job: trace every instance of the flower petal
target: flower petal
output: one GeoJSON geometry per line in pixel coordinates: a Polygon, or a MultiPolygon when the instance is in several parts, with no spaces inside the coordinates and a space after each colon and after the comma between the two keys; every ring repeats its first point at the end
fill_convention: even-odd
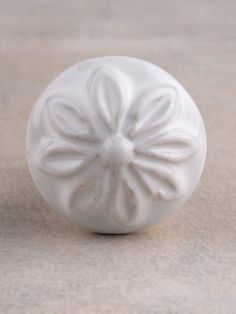
{"type": "Polygon", "coordinates": [[[104,179],[103,176],[103,171],[100,170],[96,173],[92,173],[81,183],[69,194],[69,198],[66,205],[70,210],[73,215],[76,216],[82,214],[86,212],[91,211],[91,215],[100,203],[104,195],[103,190],[104,184],[102,183],[104,179]]]}
{"type": "Polygon", "coordinates": [[[168,123],[171,118],[178,112],[178,100],[179,96],[177,90],[172,86],[158,86],[154,87],[145,92],[145,94],[141,98],[136,105],[132,107],[131,114],[133,121],[133,126],[129,129],[128,133],[130,137],[134,137],[144,133],[152,130],[157,129],[168,123]]]}
{"type": "Polygon", "coordinates": [[[73,92],[68,91],[61,92],[55,93],[49,96],[46,101],[46,111],[53,126],[63,135],[67,137],[74,138],[90,140],[94,140],[95,136],[88,119],[84,111],[85,106],[83,105],[82,101],[78,95],[73,92]]]}
{"type": "Polygon", "coordinates": [[[127,180],[127,179],[120,176],[115,177],[113,181],[113,186],[111,186],[112,192],[111,190],[111,195],[113,195],[112,203],[110,213],[111,217],[113,217],[115,221],[125,226],[130,226],[139,223],[142,217],[141,216],[140,205],[136,195],[135,191],[131,186],[127,180]]]}
{"type": "Polygon", "coordinates": [[[178,129],[173,129],[153,137],[147,140],[145,144],[140,146],[136,148],[136,152],[140,153],[144,156],[148,157],[152,157],[164,160],[165,161],[176,162],[180,162],[187,159],[193,155],[199,148],[199,144],[196,138],[192,135],[184,130],[178,129]]]}
{"type": "Polygon", "coordinates": [[[41,148],[38,154],[37,154],[35,162],[39,169],[47,174],[57,176],[65,176],[70,175],[82,170],[85,166],[89,164],[95,156],[88,156],[85,152],[81,151],[78,147],[64,141],[56,139],[44,139],[42,142],[41,148]]]}
{"type": "Polygon", "coordinates": [[[183,192],[183,186],[181,178],[169,168],[165,167],[161,165],[155,164],[141,160],[133,160],[131,164],[133,170],[137,177],[137,181],[139,181],[142,186],[154,197],[158,197],[163,200],[171,200],[179,198],[183,192]]]}
{"type": "Polygon", "coordinates": [[[91,93],[92,100],[97,108],[99,114],[106,125],[111,131],[115,131],[119,128],[124,112],[127,102],[127,87],[124,78],[117,72],[106,67],[99,67],[92,75],[89,81],[88,86],[91,93]]]}

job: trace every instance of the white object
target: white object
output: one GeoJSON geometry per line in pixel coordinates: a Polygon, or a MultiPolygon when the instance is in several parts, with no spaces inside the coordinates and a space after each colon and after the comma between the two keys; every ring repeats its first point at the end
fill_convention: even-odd
{"type": "Polygon", "coordinates": [[[54,80],[46,89],[35,105],[29,120],[27,135],[27,154],[30,171],[37,187],[43,196],[50,205],[72,220],[97,232],[110,233],[126,233],[158,223],[163,218],[184,204],[196,187],[203,169],[206,153],[206,139],[204,126],[198,110],[192,99],[180,84],[164,70],[148,62],[138,59],[126,57],[100,57],[84,61],[71,67],[54,80]]]}

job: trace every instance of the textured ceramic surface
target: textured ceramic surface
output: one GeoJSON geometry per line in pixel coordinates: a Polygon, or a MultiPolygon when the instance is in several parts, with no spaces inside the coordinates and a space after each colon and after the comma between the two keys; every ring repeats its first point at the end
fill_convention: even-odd
{"type": "Polygon", "coordinates": [[[127,233],[157,223],[163,218],[184,204],[196,187],[204,166],[206,151],[206,139],[204,126],[199,112],[190,96],[176,80],[162,69],[146,61],[127,57],[102,57],[84,61],[66,70],[49,85],[37,102],[29,120],[27,135],[27,154],[30,171],[38,189],[50,205],[72,220],[95,231],[109,233],[127,233]]]}

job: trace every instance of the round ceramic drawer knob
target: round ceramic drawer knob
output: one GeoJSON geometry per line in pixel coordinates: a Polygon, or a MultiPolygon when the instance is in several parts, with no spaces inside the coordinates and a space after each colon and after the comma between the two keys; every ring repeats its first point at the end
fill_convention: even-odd
{"type": "Polygon", "coordinates": [[[146,61],[127,57],[100,57],[82,62],[73,66],[64,72],[49,85],[36,103],[29,120],[27,135],[27,154],[30,171],[37,187],[43,196],[50,205],[72,220],[97,232],[112,233],[127,233],[157,223],[163,218],[184,204],[196,187],[203,169],[206,153],[206,139],[204,126],[198,110],[192,99],[185,90],[175,79],[162,69],[146,61]]]}

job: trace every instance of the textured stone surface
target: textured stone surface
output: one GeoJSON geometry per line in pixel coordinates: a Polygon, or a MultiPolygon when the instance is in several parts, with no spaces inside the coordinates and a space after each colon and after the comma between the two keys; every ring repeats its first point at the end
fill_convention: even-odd
{"type": "Polygon", "coordinates": [[[0,313],[165,313],[235,313],[236,275],[235,271],[236,215],[236,165],[235,161],[236,143],[236,93],[235,89],[236,75],[236,1],[188,1],[119,1],[115,3],[108,1],[6,1],[0,0],[0,146],[0,277],[0,313]],[[87,58],[99,55],[128,55],[145,59],[158,64],[176,77],[187,89],[198,105],[205,122],[208,136],[208,156],[205,170],[200,185],[190,201],[181,209],[159,225],[128,236],[105,236],[93,234],[64,220],[47,206],[36,190],[27,169],[24,150],[26,125],[33,103],[50,80],[68,66],[87,58]]]}

